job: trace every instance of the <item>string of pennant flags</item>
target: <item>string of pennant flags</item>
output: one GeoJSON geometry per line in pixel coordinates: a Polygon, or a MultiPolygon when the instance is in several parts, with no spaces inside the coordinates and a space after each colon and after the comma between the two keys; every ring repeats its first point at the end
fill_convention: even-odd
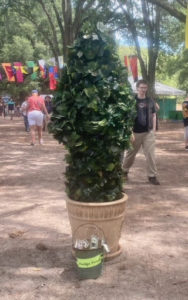
{"type": "Polygon", "coordinates": [[[62,69],[63,67],[63,56],[59,56],[58,59],[59,68],[56,64],[55,58],[52,58],[47,61],[43,59],[38,60],[38,65],[36,62],[32,61],[27,61],[25,65],[24,66],[21,62],[7,63],[2,63],[2,69],[0,72],[0,81],[1,81],[5,78],[10,82],[19,83],[23,83],[26,76],[30,75],[32,80],[36,80],[39,76],[44,79],[49,78],[49,86],[50,90],[56,90],[57,86],[57,81],[59,76],[58,73],[58,69],[62,69]]]}
{"type": "MultiPolygon", "coordinates": [[[[56,64],[55,58],[52,58],[47,61],[43,59],[38,60],[38,64],[33,61],[27,61],[25,66],[21,62],[7,63],[3,63],[1,64],[3,68],[4,74],[0,69],[0,81],[6,78],[10,82],[19,83],[23,83],[26,76],[30,75],[32,80],[36,80],[39,76],[43,79],[49,78],[49,86],[50,90],[56,90],[57,86],[58,78],[59,77],[58,70],[63,68],[63,56],[59,56],[58,59],[59,68],[56,64]]],[[[124,63],[128,70],[132,75],[135,82],[138,80],[138,61],[137,56],[133,55],[124,56],[124,63]]]]}

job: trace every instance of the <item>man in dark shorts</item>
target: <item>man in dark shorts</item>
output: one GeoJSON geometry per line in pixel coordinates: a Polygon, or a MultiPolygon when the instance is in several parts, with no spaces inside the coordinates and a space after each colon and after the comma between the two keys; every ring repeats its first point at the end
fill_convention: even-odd
{"type": "Polygon", "coordinates": [[[4,102],[2,98],[0,96],[0,116],[3,116],[4,110],[4,102]]]}
{"type": "MultiPolygon", "coordinates": [[[[52,104],[52,100],[50,96],[48,95],[44,97],[46,98],[44,99],[46,108],[50,117],[51,113],[52,114],[53,107],[52,104]]],[[[46,115],[44,114],[43,128],[43,132],[44,130],[45,132],[47,125],[46,115]]]]}
{"type": "Polygon", "coordinates": [[[15,107],[15,103],[11,98],[8,102],[8,114],[10,115],[10,119],[13,120],[14,111],[15,107]]]}

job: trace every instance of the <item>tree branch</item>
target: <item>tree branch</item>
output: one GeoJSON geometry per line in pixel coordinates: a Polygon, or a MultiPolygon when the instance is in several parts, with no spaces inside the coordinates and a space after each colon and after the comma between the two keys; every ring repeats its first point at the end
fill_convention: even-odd
{"type": "Polygon", "coordinates": [[[143,0],[141,1],[143,17],[146,27],[145,26],[146,31],[146,35],[148,46],[148,48],[151,48],[153,44],[154,37],[153,36],[153,30],[150,18],[149,9],[149,7],[146,8],[146,4],[145,0],[143,0]]]}
{"type": "Polygon", "coordinates": [[[88,2],[86,6],[84,8],[83,12],[87,12],[92,6],[95,2],[97,0],[89,0],[91,1],[86,1],[88,2]]]}
{"type": "Polygon", "coordinates": [[[126,18],[128,24],[128,28],[130,31],[132,35],[135,45],[137,51],[137,55],[139,60],[142,72],[143,77],[146,78],[147,78],[147,71],[146,67],[142,58],[140,45],[138,40],[138,36],[136,28],[134,21],[131,17],[131,16],[124,8],[122,4],[120,4],[122,11],[123,11],[126,18]]]}
{"type": "Polygon", "coordinates": [[[169,14],[179,20],[180,22],[185,23],[186,21],[186,15],[174,8],[169,4],[165,3],[164,4],[164,0],[149,0],[147,1],[153,4],[155,4],[160,7],[167,11],[169,14]]]}
{"type": "Polygon", "coordinates": [[[68,49],[67,46],[71,44],[72,44],[74,37],[74,30],[72,20],[72,4],[71,0],[62,0],[61,4],[62,6],[63,17],[64,23],[64,31],[63,46],[64,60],[66,61],[68,53],[68,49]]]}
{"type": "Polygon", "coordinates": [[[31,22],[43,36],[44,38],[47,42],[48,43],[51,50],[55,58],[57,59],[58,55],[58,54],[55,47],[54,47],[53,43],[47,33],[43,30],[41,28],[36,21],[35,21],[33,16],[27,11],[27,15],[25,11],[22,12],[20,8],[20,5],[18,8],[14,8],[17,13],[22,17],[25,18],[31,22]]]}
{"type": "Polygon", "coordinates": [[[187,8],[187,3],[188,5],[187,0],[177,0],[177,1],[182,7],[187,8]]]}
{"type": "Polygon", "coordinates": [[[53,35],[54,41],[55,44],[58,52],[60,55],[60,51],[59,47],[56,33],[56,29],[55,28],[52,20],[50,15],[46,9],[45,5],[43,1],[44,0],[38,0],[39,4],[42,6],[43,10],[45,13],[48,19],[53,35]]]}
{"type": "Polygon", "coordinates": [[[54,0],[50,0],[51,2],[56,16],[57,22],[58,23],[61,34],[61,38],[63,38],[64,34],[64,29],[60,15],[55,4],[54,0]]]}

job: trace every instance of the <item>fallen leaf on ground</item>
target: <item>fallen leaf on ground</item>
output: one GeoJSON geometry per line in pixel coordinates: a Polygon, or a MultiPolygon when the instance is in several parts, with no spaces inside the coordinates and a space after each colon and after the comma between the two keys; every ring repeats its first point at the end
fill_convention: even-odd
{"type": "Polygon", "coordinates": [[[37,249],[42,251],[46,251],[48,249],[46,245],[42,243],[38,243],[36,246],[37,249]]]}
{"type": "Polygon", "coordinates": [[[14,239],[15,238],[20,237],[26,232],[22,231],[17,231],[12,233],[11,234],[10,232],[9,237],[14,239]]]}

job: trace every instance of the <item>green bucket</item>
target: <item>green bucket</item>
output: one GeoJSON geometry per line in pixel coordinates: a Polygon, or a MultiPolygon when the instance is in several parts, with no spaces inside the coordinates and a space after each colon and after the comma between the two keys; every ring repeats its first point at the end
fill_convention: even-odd
{"type": "Polygon", "coordinates": [[[77,268],[79,279],[83,280],[84,279],[95,279],[99,277],[101,275],[103,262],[103,248],[97,248],[99,249],[95,249],[83,250],[75,249],[76,260],[77,268]]]}

